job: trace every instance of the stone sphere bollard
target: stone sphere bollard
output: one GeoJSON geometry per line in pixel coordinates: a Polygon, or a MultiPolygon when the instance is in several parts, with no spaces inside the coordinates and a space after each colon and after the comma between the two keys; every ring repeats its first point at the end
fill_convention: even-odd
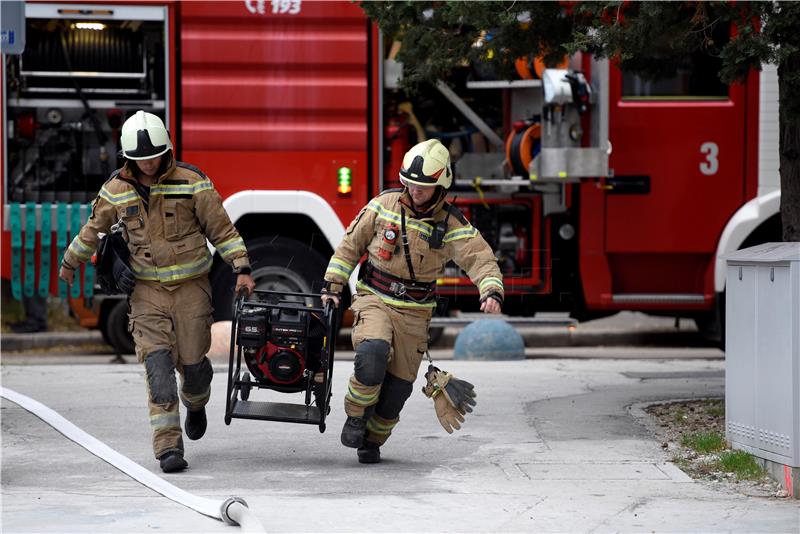
{"type": "Polygon", "coordinates": [[[454,349],[454,359],[471,360],[520,360],[525,358],[523,340],[519,333],[508,323],[500,319],[480,319],[466,326],[456,338],[454,349]]]}

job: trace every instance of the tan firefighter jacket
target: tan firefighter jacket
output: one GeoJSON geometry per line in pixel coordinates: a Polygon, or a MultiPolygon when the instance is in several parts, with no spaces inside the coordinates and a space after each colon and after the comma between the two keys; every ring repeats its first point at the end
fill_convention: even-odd
{"type": "Polygon", "coordinates": [[[87,261],[95,251],[98,241],[98,233],[107,233],[112,226],[122,220],[126,231],[132,271],[138,280],[157,281],[165,285],[171,285],[203,275],[210,270],[213,258],[207,246],[206,239],[210,240],[223,259],[232,266],[234,271],[249,270],[249,260],[244,243],[223,207],[220,196],[209,179],[198,169],[187,164],[173,160],[168,170],[150,186],[148,209],[133,184],[137,182],[126,166],[115,172],[103,186],[93,203],[90,217],[64,253],[63,265],[73,269],[81,262],[87,261]]]}
{"type": "MultiPolygon", "coordinates": [[[[365,206],[349,226],[342,241],[331,258],[324,277],[331,291],[340,292],[347,283],[355,267],[366,251],[370,263],[376,268],[399,278],[409,279],[410,275],[402,241],[401,209],[405,210],[405,221],[410,255],[417,282],[424,283],[434,282],[443,275],[446,263],[452,259],[465,271],[472,282],[478,287],[482,300],[495,292],[502,300],[504,291],[502,276],[491,248],[476,228],[471,225],[458,209],[444,201],[444,196],[425,214],[418,215],[413,211],[411,198],[405,190],[395,189],[386,191],[373,199],[365,206]],[[448,225],[441,249],[432,249],[428,243],[436,222],[446,219],[448,225]],[[390,238],[395,231],[397,235],[394,248],[386,241],[387,231],[390,238]],[[392,249],[390,258],[386,259],[386,249],[392,249]]],[[[435,308],[436,302],[418,303],[376,290],[360,280],[357,285],[358,289],[376,294],[385,302],[393,306],[415,308],[435,308]]]]}

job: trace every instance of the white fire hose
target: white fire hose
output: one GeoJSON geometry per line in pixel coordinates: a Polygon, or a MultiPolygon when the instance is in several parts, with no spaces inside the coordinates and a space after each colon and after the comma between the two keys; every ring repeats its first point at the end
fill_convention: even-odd
{"type": "Polygon", "coordinates": [[[0,396],[18,405],[41,419],[66,437],[85,448],[90,452],[144,485],[174,501],[207,516],[221,520],[230,525],[239,525],[243,532],[264,533],[264,527],[250,511],[245,501],[239,497],[230,497],[222,502],[196,496],[171,484],[82,430],[51,409],[35,400],[0,385],[0,396]]]}

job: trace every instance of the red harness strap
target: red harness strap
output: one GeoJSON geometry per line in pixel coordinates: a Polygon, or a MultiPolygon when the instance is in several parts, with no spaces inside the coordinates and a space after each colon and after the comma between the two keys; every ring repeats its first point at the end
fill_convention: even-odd
{"type": "Polygon", "coordinates": [[[361,270],[363,273],[363,281],[373,288],[382,293],[399,298],[419,303],[426,303],[434,300],[436,293],[436,281],[426,282],[413,281],[404,279],[378,269],[369,262],[365,262],[361,270]]]}

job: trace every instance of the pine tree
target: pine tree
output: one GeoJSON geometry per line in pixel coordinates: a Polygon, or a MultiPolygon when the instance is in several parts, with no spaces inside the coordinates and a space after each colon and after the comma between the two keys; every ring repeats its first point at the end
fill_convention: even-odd
{"type": "Polygon", "coordinates": [[[403,44],[397,59],[405,65],[404,87],[412,93],[420,83],[434,82],[466,63],[487,63],[500,74],[511,75],[515,58],[531,55],[545,56],[545,63],[554,63],[566,53],[584,52],[618,60],[621,68],[647,79],[656,79],[671,72],[689,55],[698,53],[721,59],[720,80],[727,84],[740,82],[764,63],[777,63],[779,84],[779,143],[781,186],[781,212],[784,241],[800,241],[800,2],[593,2],[449,1],[445,2],[363,2],[362,7],[384,32],[403,44]],[[732,38],[715,43],[713,31],[721,25],[732,28],[732,38]]]}

